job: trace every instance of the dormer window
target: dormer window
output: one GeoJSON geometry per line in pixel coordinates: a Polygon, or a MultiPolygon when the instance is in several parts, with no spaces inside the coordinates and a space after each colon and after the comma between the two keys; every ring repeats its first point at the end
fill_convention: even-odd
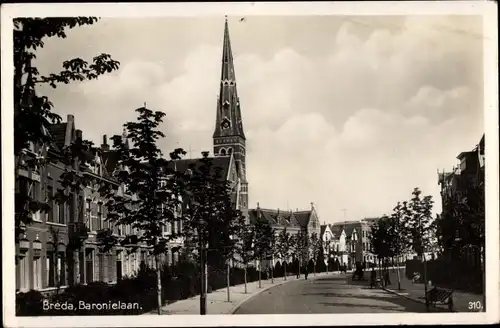
{"type": "Polygon", "coordinates": [[[225,100],[223,104],[224,108],[228,108],[230,104],[231,103],[227,100],[225,100]]]}

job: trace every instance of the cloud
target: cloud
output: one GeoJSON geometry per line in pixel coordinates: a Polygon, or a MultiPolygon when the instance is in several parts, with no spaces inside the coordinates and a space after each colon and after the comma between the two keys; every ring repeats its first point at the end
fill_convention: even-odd
{"type": "MultiPolygon", "coordinates": [[[[388,213],[398,201],[408,198],[416,185],[436,199],[436,212],[440,209],[436,169],[450,168],[459,152],[473,147],[482,134],[482,91],[481,86],[482,48],[478,40],[451,31],[462,26],[473,26],[472,20],[437,17],[430,18],[405,17],[401,24],[388,18],[383,25],[364,19],[365,25],[339,19],[328,29],[326,18],[321,18],[321,30],[299,18],[272,24],[304,31],[309,25],[316,32],[288,35],[281,29],[275,31],[256,26],[252,33],[237,25],[231,30],[238,90],[241,101],[246,135],[250,205],[279,208],[308,208],[311,201],[316,204],[322,221],[332,222],[344,219],[340,208],[348,208],[347,219],[356,219],[388,213]]],[[[162,36],[163,42],[151,42],[144,52],[145,41],[133,36],[143,47],[130,46],[119,72],[93,81],[46,91],[61,114],[74,113],[78,127],[84,130],[85,136],[98,141],[101,135],[121,132],[122,123],[135,117],[133,110],[147,102],[148,107],[166,112],[163,128],[167,138],[160,143],[165,153],[178,146],[192,150],[192,157],[204,150],[211,150],[221,63],[221,35],[212,36],[208,29],[198,37],[192,28],[185,31],[180,20],[175,23],[179,32],[162,36]],[[160,58],[163,51],[166,59],[151,59],[153,55],[160,58]],[[179,41],[167,46],[167,39],[179,41]]],[[[110,39],[105,52],[113,53],[114,48],[122,55],[125,51],[123,43],[110,39]]],[[[85,43],[74,38],[73,45],[83,50],[85,43]]],[[[141,23],[136,21],[133,26],[141,32],[141,23]]],[[[203,21],[196,22],[203,30],[203,21]]],[[[108,30],[114,22],[107,21],[108,30]]]]}

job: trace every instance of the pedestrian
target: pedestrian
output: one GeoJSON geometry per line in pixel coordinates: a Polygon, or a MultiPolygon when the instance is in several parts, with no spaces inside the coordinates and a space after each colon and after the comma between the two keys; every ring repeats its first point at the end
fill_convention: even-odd
{"type": "Polygon", "coordinates": [[[308,276],[308,270],[307,266],[304,266],[305,280],[307,280],[308,276]]]}

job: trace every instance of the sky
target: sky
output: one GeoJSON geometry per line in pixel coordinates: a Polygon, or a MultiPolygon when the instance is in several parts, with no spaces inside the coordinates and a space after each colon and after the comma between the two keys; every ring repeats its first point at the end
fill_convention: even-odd
{"type": "MultiPolygon", "coordinates": [[[[451,170],[460,152],[473,149],[483,135],[483,67],[482,22],[480,16],[248,16],[242,23],[237,16],[228,18],[244,127],[247,138],[247,171],[250,207],[289,209],[309,209],[312,201],[323,224],[389,214],[397,202],[410,199],[413,188],[419,187],[425,195],[432,195],[435,201],[434,212],[441,211],[437,170],[451,170]]],[[[167,137],[159,143],[165,155],[178,146],[188,151],[187,157],[198,157],[202,150],[211,150],[220,78],[224,16],[153,18],[109,18],[87,27],[79,27],[69,31],[66,39],[46,39],[44,48],[37,53],[36,65],[42,74],[59,71],[63,61],[76,57],[88,60],[101,53],[108,53],[122,64],[118,71],[92,81],[40,89],[54,104],[54,111],[65,118],[67,114],[74,114],[77,128],[83,130],[84,137],[100,145],[103,135],[121,134],[123,123],[136,119],[135,109],[146,103],[148,108],[166,112],[165,123],[160,127],[167,137]]]]}

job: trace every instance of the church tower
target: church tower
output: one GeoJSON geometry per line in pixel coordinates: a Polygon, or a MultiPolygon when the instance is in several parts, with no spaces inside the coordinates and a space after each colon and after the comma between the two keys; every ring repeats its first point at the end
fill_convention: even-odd
{"type": "Polygon", "coordinates": [[[215,130],[213,135],[214,151],[214,156],[228,156],[233,155],[240,182],[240,208],[244,210],[248,208],[248,183],[246,177],[246,138],[243,131],[243,125],[239,98],[237,93],[237,89],[233,58],[229,34],[228,22],[226,17],[225,23],[222,56],[222,64],[220,84],[220,89],[217,101],[217,108],[215,130]]]}

